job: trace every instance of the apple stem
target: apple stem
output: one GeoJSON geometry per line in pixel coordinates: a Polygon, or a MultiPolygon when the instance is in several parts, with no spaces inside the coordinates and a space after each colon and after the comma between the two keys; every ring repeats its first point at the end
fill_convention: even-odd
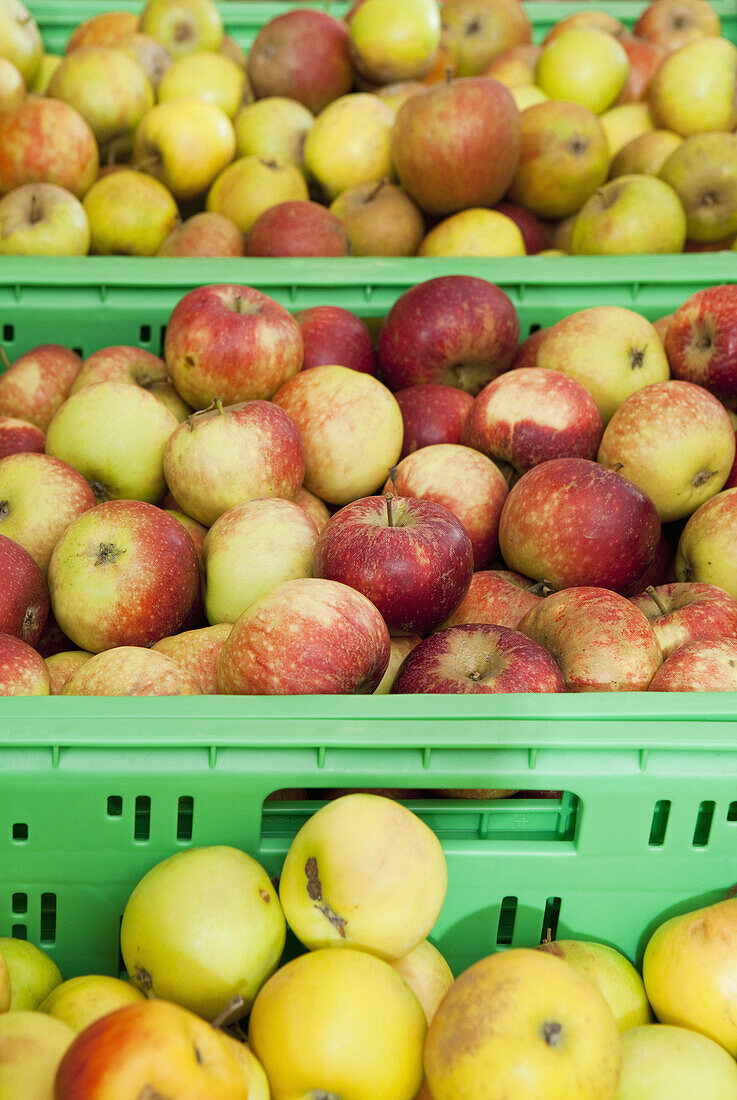
{"type": "Polygon", "coordinates": [[[236,994],[223,1008],[219,1014],[211,1022],[213,1028],[217,1029],[222,1027],[233,1013],[239,1011],[246,1006],[243,998],[240,994],[236,994]]]}
{"type": "Polygon", "coordinates": [[[616,472],[624,468],[624,464],[620,462],[615,462],[611,468],[613,470],[616,472]]]}
{"type": "Polygon", "coordinates": [[[382,178],[371,191],[363,200],[363,204],[367,204],[374,200],[384,186],[390,182],[387,178],[382,178]]]}
{"type": "Polygon", "coordinates": [[[726,896],[726,900],[729,900],[737,896],[737,883],[731,887],[726,896]]]}
{"type": "Polygon", "coordinates": [[[645,591],[650,597],[659,609],[660,613],[664,615],[668,614],[668,610],[664,605],[653,585],[649,585],[645,591]]]}
{"type": "Polygon", "coordinates": [[[216,397],[213,402],[215,410],[217,411],[219,415],[224,415],[224,410],[222,400],[218,397],[216,397]]]}
{"type": "Polygon", "coordinates": [[[531,586],[529,590],[528,590],[531,594],[538,595],[542,597],[547,597],[555,592],[555,588],[547,580],[542,580],[531,586]]]}
{"type": "Polygon", "coordinates": [[[4,347],[0,343],[0,363],[1,361],[5,370],[10,370],[11,364],[4,347]]]}
{"type": "Polygon", "coordinates": [[[243,313],[243,301],[241,297],[237,296],[234,301],[235,313],[243,313]]]}
{"type": "Polygon", "coordinates": [[[385,496],[387,514],[388,526],[390,527],[394,527],[394,522],[392,506],[393,495],[390,493],[385,496]]]}
{"type": "Polygon", "coordinates": [[[545,936],[543,943],[548,944],[552,942],[552,930],[550,926],[546,927],[545,936]]]}
{"type": "Polygon", "coordinates": [[[389,478],[391,482],[393,494],[397,496],[396,478],[397,470],[397,466],[396,465],[389,467],[389,478]]]}

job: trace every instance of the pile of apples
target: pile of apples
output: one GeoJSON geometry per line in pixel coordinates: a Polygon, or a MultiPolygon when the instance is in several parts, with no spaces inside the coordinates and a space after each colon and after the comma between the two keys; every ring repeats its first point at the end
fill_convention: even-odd
{"type": "Polygon", "coordinates": [[[521,341],[518,314],[506,293],[488,280],[455,274],[419,283],[400,296],[382,323],[376,351],[364,321],[339,307],[319,306],[295,315],[255,288],[233,285],[198,286],[179,300],[166,327],[165,360],[130,346],[102,348],[83,362],[73,351],[47,344],[23,355],[0,376],[0,694],[88,695],[441,693],[737,690],[737,469],[733,405],[737,396],[737,286],[727,285],[700,290],[655,326],[633,310],[608,305],[579,311],[521,341]]]}
{"type": "Polygon", "coordinates": [[[38,27],[20,0],[0,0],[0,254],[181,256],[492,256],[659,253],[733,248],[737,237],[737,47],[721,36],[720,17],[706,0],[653,0],[629,31],[619,19],[591,8],[559,20],[540,45],[533,45],[530,20],[517,0],[357,0],[344,20],[314,9],[293,8],[264,24],[247,56],[228,35],[213,0],[148,0],[140,14],[110,11],[86,19],[73,31],[63,57],[44,54],[38,27]]]}
{"type": "Polygon", "coordinates": [[[665,1100],[702,1095],[710,1100],[733,1100],[737,1093],[736,897],[668,920],[652,933],[644,954],[642,977],[624,954],[601,942],[551,940],[481,958],[455,980],[446,960],[429,939],[448,889],[446,859],[435,833],[406,807],[390,798],[354,792],[326,804],[302,825],[287,852],[280,879],[272,881],[257,861],[237,847],[219,846],[181,849],[150,869],[135,887],[123,912],[119,942],[127,979],[88,973],[65,981],[52,959],[29,941],[0,938],[0,1095],[13,1100],[345,1100],[503,1100],[539,1100],[540,1096],[584,1100],[665,1100]],[[283,962],[287,927],[305,951],[283,962]]]}

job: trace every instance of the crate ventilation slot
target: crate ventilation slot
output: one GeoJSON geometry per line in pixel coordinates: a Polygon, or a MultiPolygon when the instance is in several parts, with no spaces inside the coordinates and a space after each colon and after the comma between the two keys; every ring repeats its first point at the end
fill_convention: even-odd
{"type": "Polygon", "coordinates": [[[24,915],[27,913],[28,903],[27,893],[15,893],[12,897],[12,911],[14,915],[24,915]]]}
{"type": "Polygon", "coordinates": [[[26,924],[14,924],[11,928],[11,937],[15,939],[26,940],[27,938],[27,928],[26,924]]]}
{"type": "Polygon", "coordinates": [[[652,847],[662,846],[665,840],[668,822],[671,806],[671,800],[660,800],[655,803],[651,825],[649,841],[649,845],[652,847]]]}
{"type": "Polygon", "coordinates": [[[496,940],[497,945],[510,945],[512,941],[518,901],[517,897],[507,896],[502,899],[499,917],[496,940]]]}
{"type": "Polygon", "coordinates": [[[134,833],[134,839],[137,841],[148,841],[150,837],[150,814],[151,800],[149,796],[137,796],[135,802],[134,833]]]}
{"type": "Polygon", "coordinates": [[[28,840],[29,832],[28,825],[25,823],[14,823],[12,827],[12,837],[14,841],[24,842],[28,840]]]}
{"type": "Polygon", "coordinates": [[[11,324],[4,324],[2,330],[3,340],[6,342],[12,342],[14,339],[14,326],[11,324]]]}
{"type": "Polygon", "coordinates": [[[727,821],[731,823],[733,822],[737,822],[737,801],[732,801],[729,806],[727,816],[727,821]]]}
{"type": "Polygon", "coordinates": [[[699,807],[694,832],[692,844],[693,847],[706,847],[708,843],[714,816],[715,804],[713,800],[702,801],[699,807]]]}
{"type": "Polygon", "coordinates": [[[111,817],[120,817],[122,814],[122,796],[109,796],[107,800],[107,815],[111,817]]]}
{"type": "Polygon", "coordinates": [[[193,819],[194,799],[190,796],[181,796],[178,801],[177,828],[177,839],[181,841],[191,841],[193,833],[193,819]]]}
{"type": "Polygon", "coordinates": [[[54,944],[56,937],[57,899],[55,893],[43,893],[41,897],[40,926],[40,943],[46,946],[54,944]]]}
{"type": "Polygon", "coordinates": [[[144,343],[150,342],[151,338],[151,326],[146,324],[140,326],[140,341],[144,343]]]}

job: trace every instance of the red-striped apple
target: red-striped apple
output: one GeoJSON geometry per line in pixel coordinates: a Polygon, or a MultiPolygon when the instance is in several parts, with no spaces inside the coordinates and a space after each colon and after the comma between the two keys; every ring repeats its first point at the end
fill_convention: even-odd
{"type": "Polygon", "coordinates": [[[548,590],[543,586],[520,574],[504,570],[484,570],[473,573],[468,590],[462,601],[444,624],[450,626],[472,623],[490,623],[514,629],[527,611],[537,606],[548,590]]]}
{"type": "Polygon", "coordinates": [[[313,307],[294,314],[294,318],[299,325],[304,343],[303,371],[318,366],[336,364],[376,376],[377,370],[376,356],[369,331],[364,322],[348,310],[335,306],[326,305],[313,307]]]}
{"type": "MultiPolygon", "coordinates": [[[[49,594],[43,572],[29,552],[10,537],[0,534],[0,574],[3,582],[0,586],[0,632],[17,637],[29,645],[35,646],[42,633],[49,610],[49,594]]],[[[7,506],[5,500],[0,500],[0,523],[7,506]]]]}
{"type": "Polygon", "coordinates": [[[652,680],[649,691],[737,691],[737,641],[734,637],[724,638],[700,639],[687,642],[668,656],[652,680]]]}

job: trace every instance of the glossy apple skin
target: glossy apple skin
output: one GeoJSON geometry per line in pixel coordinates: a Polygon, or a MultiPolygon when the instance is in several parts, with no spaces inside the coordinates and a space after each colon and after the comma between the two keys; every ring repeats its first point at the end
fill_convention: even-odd
{"type": "Polygon", "coordinates": [[[654,555],[651,561],[640,576],[633,581],[629,588],[623,590],[623,594],[630,598],[644,591],[650,585],[657,586],[666,582],[669,568],[672,564],[675,549],[661,527],[661,535],[654,555]]]}
{"type": "Polygon", "coordinates": [[[396,391],[394,395],[401,409],[404,426],[403,442],[400,460],[418,449],[435,444],[457,444],[461,442],[463,426],[474,400],[471,395],[455,387],[430,382],[413,385],[396,391]]]}
{"type": "Polygon", "coordinates": [[[294,314],[302,334],[304,345],[303,371],[317,366],[338,364],[367,374],[377,375],[376,356],[369,331],[362,320],[347,310],[340,307],[330,305],[313,307],[294,314]]]}
{"type": "Polygon", "coordinates": [[[609,590],[593,586],[573,586],[548,596],[522,618],[517,629],[545,647],[552,655],[562,671],[568,692],[607,691],[645,691],[662,662],[662,655],[655,633],[642,612],[623,596],[609,590]]]}
{"type": "Polygon", "coordinates": [[[533,213],[524,207],[511,202],[503,201],[495,205],[493,209],[505,215],[515,222],[521,232],[525,248],[526,254],[531,255],[536,254],[547,247],[547,236],[545,226],[533,213]]]}
{"type": "Polygon", "coordinates": [[[649,691],[737,691],[737,640],[730,638],[693,640],[680,647],[667,658],[652,680],[649,691]]]}
{"type": "Polygon", "coordinates": [[[414,384],[432,382],[455,386],[475,396],[488,382],[509,367],[518,349],[520,330],[518,315],[508,295],[493,283],[473,276],[451,275],[427,280],[409,289],[394,303],[382,327],[379,340],[379,362],[382,379],[390,389],[397,390],[414,384]]]}
{"type": "Polygon", "coordinates": [[[505,570],[482,570],[474,573],[468,590],[462,601],[444,624],[446,627],[472,623],[490,623],[512,629],[516,628],[524,614],[539,604],[543,596],[535,582],[519,574],[505,570]]]}
{"type": "Polygon", "coordinates": [[[509,493],[500,517],[499,539],[502,555],[509,568],[539,581],[546,581],[556,589],[585,585],[623,591],[640,575],[654,556],[661,531],[657,510],[645,493],[622,475],[586,459],[560,458],[543,463],[524,474],[509,493]]]}
{"type": "Polygon", "coordinates": [[[30,422],[45,432],[54,415],[69,395],[73,383],[82,367],[82,358],[74,352],[62,346],[50,344],[36,347],[21,356],[4,372],[0,373],[0,414],[30,422]]]}
{"type": "Polygon", "coordinates": [[[182,397],[194,408],[204,408],[218,397],[226,406],[253,399],[269,399],[284,382],[300,370],[303,356],[303,343],[299,327],[286,310],[272,299],[251,287],[234,285],[212,285],[193,289],[181,299],[171,314],[165,337],[165,358],[175,386],[182,397]]]}
{"type": "Polygon", "coordinates": [[[243,234],[232,220],[218,213],[205,211],[193,215],[187,219],[170,234],[160,247],[158,255],[170,257],[224,257],[231,256],[242,257],[245,253],[243,234]]]}
{"type": "Polygon", "coordinates": [[[120,646],[111,648],[91,656],[67,679],[60,691],[60,695],[87,696],[151,696],[198,695],[203,693],[199,678],[180,661],[147,647],[133,646],[120,646]]]}
{"type": "Polygon", "coordinates": [[[315,555],[315,576],[346,584],[364,594],[378,609],[393,635],[427,634],[441,624],[456,607],[468,588],[473,570],[473,547],[463,525],[448,509],[432,501],[406,497],[395,497],[389,504],[384,496],[372,496],[352,502],[334,515],[319,537],[315,555]],[[388,523],[391,506],[392,526],[388,523]]]}
{"type": "Polygon", "coordinates": [[[30,452],[43,453],[45,449],[45,434],[41,429],[26,421],[19,419],[0,415],[0,460],[12,454],[30,452]]]}
{"type": "Polygon", "coordinates": [[[259,32],[249,52],[247,71],[257,97],[284,96],[301,102],[315,115],[333,100],[349,92],[353,84],[354,76],[348,51],[348,25],[323,11],[296,9],[270,20],[259,32]]]}
{"type": "Polygon", "coordinates": [[[722,491],[701,505],[688,520],[682,530],[677,547],[675,563],[675,576],[678,581],[701,581],[719,586],[737,599],[737,488],[722,491]]]}
{"type": "Polygon", "coordinates": [[[34,95],[28,97],[16,107],[4,113],[0,119],[0,192],[5,192],[26,183],[52,183],[65,188],[81,199],[96,178],[99,165],[98,147],[93,133],[87,122],[74,108],[59,100],[34,95]]]}
{"type": "Polygon", "coordinates": [[[712,640],[737,637],[737,601],[725,591],[717,586],[700,582],[674,582],[654,587],[650,593],[644,591],[630,598],[632,603],[639,607],[653,627],[665,659],[689,642],[712,640]],[[665,607],[665,612],[660,609],[658,603],[665,607]]]}
{"type": "Polygon", "coordinates": [[[248,233],[246,249],[246,255],[254,257],[335,257],[350,255],[350,247],[347,235],[339,218],[323,206],[315,202],[303,200],[293,200],[270,207],[258,216],[248,233]]]}
{"type": "Polygon", "coordinates": [[[665,338],[665,347],[673,378],[695,383],[721,396],[737,396],[737,285],[721,285],[698,291],[691,296],[673,313],[665,338]]]}
{"type": "Polygon", "coordinates": [[[12,539],[0,533],[0,576],[2,580],[0,587],[0,632],[14,636],[34,647],[41,636],[49,611],[49,595],[45,578],[38,564],[26,550],[12,539]]]}
{"type": "Polygon", "coordinates": [[[201,686],[203,694],[217,694],[217,662],[224,643],[230,632],[232,626],[229,622],[215,625],[186,631],[160,640],[152,646],[152,650],[163,654],[179,662],[194,676],[201,686]]]}
{"type": "Polygon", "coordinates": [[[50,695],[50,676],[44,660],[33,648],[19,638],[0,632],[0,698],[7,696],[50,695]]]}
{"type": "Polygon", "coordinates": [[[423,640],[404,660],[392,688],[392,694],[421,693],[498,693],[521,692],[562,692],[566,687],[560,670],[548,650],[516,630],[494,624],[475,623],[448,627],[423,640]]]}

